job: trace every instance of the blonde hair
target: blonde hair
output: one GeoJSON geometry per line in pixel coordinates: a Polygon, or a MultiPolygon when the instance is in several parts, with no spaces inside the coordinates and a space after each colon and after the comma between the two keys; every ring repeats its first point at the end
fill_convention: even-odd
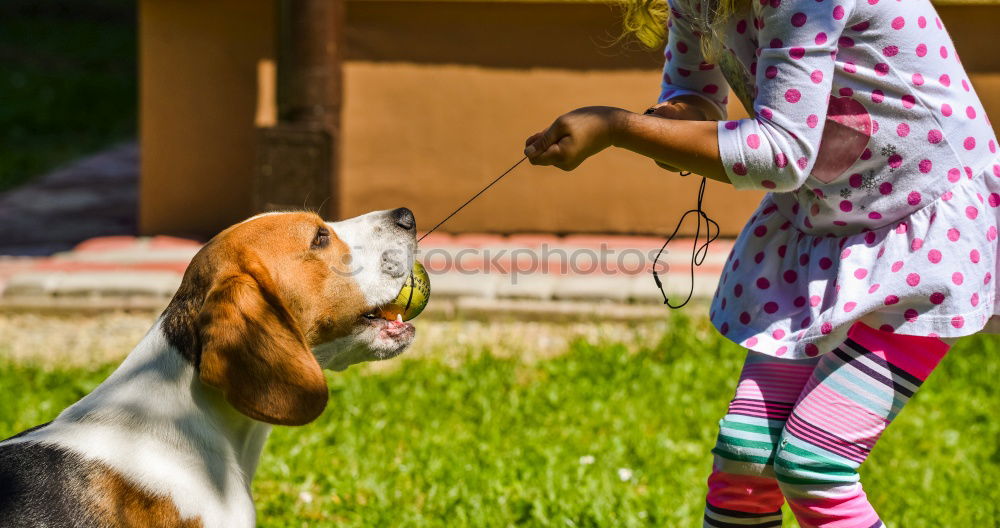
{"type": "MultiPolygon", "coordinates": [[[[665,43],[666,27],[670,9],[666,0],[621,0],[621,7],[623,11],[623,28],[626,35],[630,35],[648,48],[659,48],[665,43]]],[[[701,47],[707,58],[715,56],[721,46],[723,29],[728,21],[736,14],[750,6],[750,0],[717,0],[711,13],[702,13],[703,26],[709,30],[701,32],[701,47]]]]}
{"type": "Polygon", "coordinates": [[[669,14],[669,8],[666,0],[622,0],[621,5],[623,12],[623,18],[622,22],[625,35],[630,35],[648,48],[657,48],[663,45],[666,35],[666,25],[669,14]]]}

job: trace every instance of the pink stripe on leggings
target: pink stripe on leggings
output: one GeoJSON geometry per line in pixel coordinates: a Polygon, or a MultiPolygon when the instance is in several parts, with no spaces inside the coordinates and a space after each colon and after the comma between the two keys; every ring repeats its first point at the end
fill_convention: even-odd
{"type": "Polygon", "coordinates": [[[795,415],[816,426],[824,428],[829,432],[852,442],[862,442],[870,441],[872,445],[888,424],[888,420],[852,402],[831,388],[821,384],[809,392],[809,397],[800,402],[795,408],[795,415]]]}
{"type": "Polygon", "coordinates": [[[812,528],[816,527],[831,528],[869,528],[880,520],[868,501],[865,493],[859,485],[850,486],[849,492],[839,497],[813,498],[789,498],[789,505],[795,516],[801,528],[812,528]]]}
{"type": "Polygon", "coordinates": [[[849,330],[848,337],[876,355],[923,381],[933,370],[948,351],[949,345],[940,339],[929,337],[894,334],[874,329],[858,321],[849,330]]]}

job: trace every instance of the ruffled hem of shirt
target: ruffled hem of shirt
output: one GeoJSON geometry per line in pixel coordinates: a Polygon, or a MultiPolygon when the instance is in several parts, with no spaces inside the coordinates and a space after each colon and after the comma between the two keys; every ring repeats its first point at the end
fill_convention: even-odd
{"type": "MultiPolygon", "coordinates": [[[[880,228],[845,236],[810,235],[796,230],[767,197],[736,242],[712,304],[711,320],[723,335],[741,345],[761,353],[792,359],[815,357],[841,345],[854,322],[862,321],[873,327],[908,335],[940,337],[961,337],[978,332],[999,312],[997,288],[998,261],[996,238],[988,242],[984,233],[974,233],[970,238],[952,242],[945,238],[949,226],[964,222],[967,204],[981,204],[980,212],[994,219],[983,223],[984,231],[997,224],[999,208],[990,205],[990,193],[1000,193],[1000,178],[987,169],[975,172],[975,177],[955,184],[948,192],[909,215],[880,228]],[[991,286],[981,285],[979,303],[971,310],[957,308],[958,298],[914,316],[906,310],[927,306],[929,294],[952,291],[943,271],[913,287],[905,283],[906,270],[893,270],[892,254],[927,259],[927,247],[912,250],[916,239],[936,244],[957,258],[965,258],[974,248],[980,252],[980,269],[991,274],[991,286]],[[852,288],[868,301],[884,284],[903,285],[896,303],[874,302],[860,303],[848,310],[836,285],[852,288]],[[789,269],[806,279],[792,284],[782,278],[789,269]],[[755,263],[757,249],[779,251],[783,245],[786,249],[780,255],[769,253],[755,263]],[[755,282],[763,277],[774,284],[761,290],[755,282]],[[736,299],[735,283],[743,286],[742,298],[736,299]],[[868,271],[862,281],[854,273],[860,268],[868,271]],[[806,265],[799,261],[802,253],[808,254],[806,265]],[[824,259],[829,261],[825,270],[820,266],[824,259]],[[733,265],[742,258],[742,268],[733,265]]],[[[979,275],[968,280],[984,280],[979,275]]]]}

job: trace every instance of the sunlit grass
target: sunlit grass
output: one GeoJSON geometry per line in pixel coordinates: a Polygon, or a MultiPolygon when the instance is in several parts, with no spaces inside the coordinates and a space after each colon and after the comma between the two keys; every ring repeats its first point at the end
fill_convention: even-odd
{"type": "MultiPolygon", "coordinates": [[[[678,320],[655,347],[575,341],[564,354],[532,359],[496,358],[487,347],[456,347],[447,358],[399,359],[393,369],[353,369],[330,376],[330,407],[316,423],[300,428],[276,428],[269,442],[254,485],[261,527],[338,526],[607,526],[699,526],[711,446],[742,361],[742,350],[712,333],[703,320],[678,320]]],[[[995,337],[979,337],[962,340],[886,434],[863,473],[868,494],[889,525],[908,528],[995,526],[1000,514],[1000,422],[996,418],[1000,347],[995,337]]],[[[0,363],[0,437],[46,420],[97,384],[110,369],[46,368],[0,363]]]]}

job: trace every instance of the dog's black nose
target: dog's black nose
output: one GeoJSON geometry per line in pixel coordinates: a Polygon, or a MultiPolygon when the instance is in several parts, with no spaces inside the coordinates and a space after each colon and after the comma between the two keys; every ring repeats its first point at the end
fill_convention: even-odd
{"type": "Polygon", "coordinates": [[[415,219],[413,213],[408,208],[402,207],[404,208],[398,208],[390,212],[391,217],[396,225],[406,230],[411,230],[415,229],[415,219]]]}

